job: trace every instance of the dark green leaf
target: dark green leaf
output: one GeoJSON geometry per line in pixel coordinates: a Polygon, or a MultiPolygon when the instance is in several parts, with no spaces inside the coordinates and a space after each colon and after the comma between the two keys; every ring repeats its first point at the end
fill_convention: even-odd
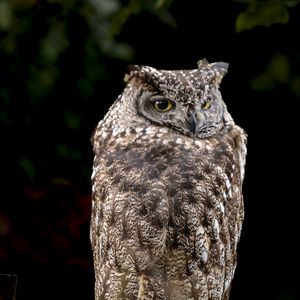
{"type": "Polygon", "coordinates": [[[249,7],[246,11],[241,13],[237,16],[236,23],[236,31],[239,32],[251,29],[257,26],[263,26],[268,27],[274,24],[284,24],[288,23],[289,19],[289,13],[283,2],[279,1],[274,1],[270,0],[266,2],[255,2],[255,5],[249,7]]]}
{"type": "Polygon", "coordinates": [[[25,172],[30,180],[33,180],[35,176],[36,172],[33,162],[28,157],[24,156],[19,161],[19,163],[22,168],[25,172]]]}

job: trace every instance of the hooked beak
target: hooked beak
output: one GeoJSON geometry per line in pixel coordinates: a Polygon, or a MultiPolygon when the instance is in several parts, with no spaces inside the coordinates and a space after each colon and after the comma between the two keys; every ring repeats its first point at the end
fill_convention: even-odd
{"type": "Polygon", "coordinates": [[[190,126],[190,130],[195,136],[198,131],[200,127],[201,123],[201,116],[199,112],[198,113],[196,109],[192,109],[189,114],[190,115],[189,124],[190,126]]]}

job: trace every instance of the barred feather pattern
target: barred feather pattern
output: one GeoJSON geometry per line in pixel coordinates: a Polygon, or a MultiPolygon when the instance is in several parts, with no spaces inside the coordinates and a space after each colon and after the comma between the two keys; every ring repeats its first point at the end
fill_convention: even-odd
{"type": "MultiPolygon", "coordinates": [[[[174,127],[157,124],[137,111],[136,99],[149,90],[153,83],[143,79],[134,80],[131,72],[131,82],[97,127],[92,138],[95,155],[92,178],[92,213],[90,234],[94,258],[95,280],[95,299],[165,299],[178,300],[182,299],[221,300],[229,299],[230,289],[237,262],[237,250],[244,215],[242,189],[246,151],[246,133],[227,116],[226,124],[219,131],[208,136],[201,137],[185,134],[185,130],[174,130],[174,127]]],[[[162,95],[166,88],[159,87],[162,95]]],[[[179,93],[171,98],[179,98],[179,93]]]]}

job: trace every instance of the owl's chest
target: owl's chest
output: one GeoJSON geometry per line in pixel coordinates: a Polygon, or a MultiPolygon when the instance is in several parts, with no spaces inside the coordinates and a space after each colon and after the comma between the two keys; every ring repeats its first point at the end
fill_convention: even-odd
{"type": "Polygon", "coordinates": [[[113,139],[104,139],[99,146],[96,155],[96,165],[101,165],[104,172],[108,172],[110,176],[119,175],[126,177],[136,174],[141,180],[154,179],[162,179],[166,177],[179,175],[183,179],[188,172],[190,176],[200,172],[208,173],[209,165],[221,164],[227,159],[225,154],[220,152],[220,149],[210,142],[202,140],[194,140],[188,137],[178,135],[177,137],[170,139],[170,137],[161,135],[159,134],[147,136],[143,134],[128,138],[118,136],[113,139]]]}
{"type": "Polygon", "coordinates": [[[128,139],[126,135],[103,141],[96,156],[97,171],[105,180],[105,184],[113,188],[114,192],[123,195],[123,201],[131,201],[131,205],[142,206],[142,210],[153,211],[162,203],[167,206],[168,211],[172,214],[184,216],[185,211],[200,209],[206,203],[214,204],[216,197],[223,197],[228,191],[229,180],[233,177],[235,158],[234,151],[221,139],[194,140],[188,137],[179,135],[172,138],[159,132],[151,135],[141,134],[137,136],[136,131],[128,139]],[[143,199],[141,202],[131,199],[143,199]]]}

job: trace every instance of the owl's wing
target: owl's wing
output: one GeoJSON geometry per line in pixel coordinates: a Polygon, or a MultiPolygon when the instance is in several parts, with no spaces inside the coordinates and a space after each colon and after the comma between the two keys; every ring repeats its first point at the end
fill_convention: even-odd
{"type": "Polygon", "coordinates": [[[187,300],[191,295],[196,295],[194,299],[227,299],[236,265],[236,250],[240,235],[243,217],[242,185],[246,151],[245,145],[246,137],[238,127],[234,127],[227,135],[200,140],[176,139],[175,151],[169,161],[169,166],[163,173],[163,177],[166,184],[169,197],[169,217],[167,243],[169,251],[166,256],[166,263],[170,269],[172,290],[170,299],[176,299],[177,295],[185,295],[187,300]]]}
{"type": "Polygon", "coordinates": [[[141,274],[149,273],[163,273],[157,269],[157,261],[161,259],[165,250],[166,244],[167,227],[169,218],[169,198],[164,180],[160,175],[167,166],[162,160],[166,159],[160,149],[155,147],[138,146],[132,147],[129,142],[119,147],[109,147],[103,146],[96,155],[94,163],[93,184],[93,203],[91,227],[91,240],[94,251],[95,273],[99,275],[97,287],[101,290],[100,294],[110,294],[120,299],[122,293],[136,297],[141,274]]]}

